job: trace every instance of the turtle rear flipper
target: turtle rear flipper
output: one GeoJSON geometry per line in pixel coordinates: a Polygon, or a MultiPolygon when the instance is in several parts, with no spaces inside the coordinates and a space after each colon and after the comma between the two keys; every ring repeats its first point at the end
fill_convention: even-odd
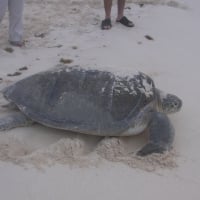
{"type": "Polygon", "coordinates": [[[149,141],[141,150],[137,152],[137,155],[141,156],[145,156],[154,153],[162,153],[167,150],[170,150],[172,146],[172,144],[174,137],[174,129],[169,119],[166,114],[154,112],[152,116],[152,119],[149,125],[149,141]]]}
{"type": "Polygon", "coordinates": [[[31,125],[33,122],[33,121],[27,118],[24,114],[20,112],[15,112],[17,113],[13,113],[13,114],[0,119],[0,131],[8,130],[13,128],[25,126],[31,125]]]}
{"type": "Polygon", "coordinates": [[[15,103],[11,102],[10,102],[6,104],[1,106],[3,108],[5,108],[9,110],[18,111],[19,109],[16,105],[15,103]]]}

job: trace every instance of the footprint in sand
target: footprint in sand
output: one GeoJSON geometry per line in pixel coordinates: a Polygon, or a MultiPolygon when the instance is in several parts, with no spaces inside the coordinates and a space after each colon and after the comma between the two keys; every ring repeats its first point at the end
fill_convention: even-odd
{"type": "Polygon", "coordinates": [[[11,74],[10,73],[6,75],[9,76],[18,76],[22,74],[21,70],[22,71],[28,70],[28,68],[29,67],[25,66],[23,67],[22,67],[18,69],[20,71],[17,71],[11,74]]]}
{"type": "Polygon", "coordinates": [[[73,61],[74,60],[70,59],[61,58],[60,61],[60,63],[67,64],[69,64],[73,62],[73,61]]]}
{"type": "Polygon", "coordinates": [[[10,47],[8,47],[4,48],[5,51],[9,53],[13,53],[14,51],[14,49],[10,47]]]}
{"type": "Polygon", "coordinates": [[[7,74],[7,76],[18,76],[22,74],[21,72],[15,72],[11,74],[7,74]]]}
{"type": "Polygon", "coordinates": [[[26,66],[19,68],[19,71],[23,71],[28,70],[28,67],[26,66]]]}
{"type": "Polygon", "coordinates": [[[154,38],[148,35],[145,35],[144,37],[149,40],[154,40],[154,38]]]}

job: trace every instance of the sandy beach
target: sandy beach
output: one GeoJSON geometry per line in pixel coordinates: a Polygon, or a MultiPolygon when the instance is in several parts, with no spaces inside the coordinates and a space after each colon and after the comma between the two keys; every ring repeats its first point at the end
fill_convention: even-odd
{"type": "MultiPolygon", "coordinates": [[[[68,0],[26,0],[24,14],[24,21],[26,46],[21,48],[11,47],[8,42],[8,12],[0,26],[0,90],[13,83],[35,73],[49,69],[67,60],[69,66],[79,65],[84,68],[106,70],[116,73],[126,75],[135,70],[139,70],[151,76],[158,88],[164,91],[175,94],[183,100],[183,107],[181,111],[169,116],[176,131],[173,150],[162,155],[156,154],[142,158],[134,154],[144,145],[147,139],[145,133],[138,136],[119,138],[103,138],[48,128],[38,124],[26,127],[22,127],[0,132],[0,198],[6,200],[14,199],[19,200],[89,199],[94,200],[104,199],[108,200],[135,199],[139,200],[152,199],[164,199],[199,200],[200,196],[199,188],[200,184],[200,152],[199,118],[200,108],[199,103],[200,95],[197,89],[200,82],[199,75],[200,30],[199,26],[200,4],[199,0],[130,0],[126,2],[125,15],[134,22],[135,28],[124,27],[120,24],[115,22],[117,9],[116,1],[113,1],[112,16],[112,30],[104,31],[100,29],[101,21],[104,17],[103,1],[93,0],[68,0]]],[[[10,113],[4,106],[7,102],[0,93],[0,118],[10,113]]]]}

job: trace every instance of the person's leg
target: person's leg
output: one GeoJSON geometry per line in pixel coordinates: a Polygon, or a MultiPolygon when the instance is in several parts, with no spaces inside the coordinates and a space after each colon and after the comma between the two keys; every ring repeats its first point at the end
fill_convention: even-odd
{"type": "Polygon", "coordinates": [[[8,1],[9,17],[9,39],[11,44],[17,46],[23,46],[23,38],[22,40],[23,34],[23,14],[24,0],[10,0],[8,1]]]}
{"type": "Polygon", "coordinates": [[[117,20],[119,20],[124,16],[124,12],[125,0],[118,0],[118,9],[117,20]]]}
{"type": "Polygon", "coordinates": [[[118,0],[118,12],[116,21],[121,23],[122,24],[128,27],[133,27],[134,25],[132,21],[128,20],[128,18],[124,16],[124,10],[125,4],[125,0],[118,0]]]}
{"type": "Polygon", "coordinates": [[[104,0],[104,4],[105,14],[105,19],[110,18],[111,18],[111,14],[112,0],[104,0]]]}
{"type": "Polygon", "coordinates": [[[0,0],[0,22],[1,22],[5,14],[6,10],[8,6],[8,0],[0,0]]]}
{"type": "Polygon", "coordinates": [[[106,18],[102,21],[101,28],[104,29],[110,29],[112,27],[111,22],[111,12],[112,4],[112,0],[104,0],[105,17],[106,18]]]}

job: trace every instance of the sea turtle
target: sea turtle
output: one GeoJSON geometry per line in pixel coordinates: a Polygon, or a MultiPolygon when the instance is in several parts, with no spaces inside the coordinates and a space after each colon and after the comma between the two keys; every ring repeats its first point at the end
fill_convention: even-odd
{"type": "Polygon", "coordinates": [[[174,129],[166,114],[179,111],[182,105],[182,101],[174,95],[170,94],[166,94],[155,88],[153,80],[148,76],[141,72],[121,76],[110,72],[91,69],[85,69],[78,67],[57,66],[53,69],[35,74],[17,82],[13,85],[9,86],[2,91],[5,98],[12,104],[14,103],[21,112],[17,112],[6,118],[0,119],[0,130],[4,130],[26,125],[32,122],[36,122],[49,127],[87,134],[102,136],[128,136],[138,134],[147,129],[149,133],[149,141],[137,154],[142,156],[153,153],[161,153],[171,148],[174,136],[174,129]]]}

